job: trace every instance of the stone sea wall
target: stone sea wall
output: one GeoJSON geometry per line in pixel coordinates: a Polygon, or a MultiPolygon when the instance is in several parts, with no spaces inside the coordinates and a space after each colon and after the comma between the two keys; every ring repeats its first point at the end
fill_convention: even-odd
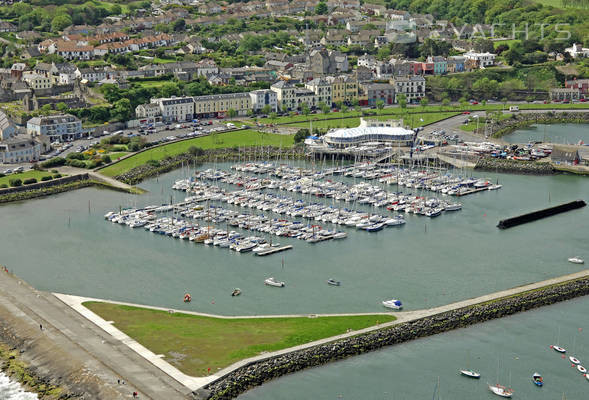
{"type": "Polygon", "coordinates": [[[300,159],[305,157],[304,151],[303,147],[298,146],[291,149],[283,149],[272,147],[265,147],[263,150],[258,147],[246,148],[232,148],[208,150],[196,149],[201,151],[193,153],[188,152],[173,156],[167,157],[159,161],[151,160],[128,171],[123,174],[116,176],[115,179],[130,185],[134,185],[144,180],[173,170],[179,168],[183,165],[191,165],[196,163],[211,162],[220,162],[256,160],[263,156],[267,160],[286,158],[293,158],[300,159]]]}
{"type": "Polygon", "coordinates": [[[231,399],[246,391],[267,381],[301,370],[372,351],[388,346],[436,334],[511,315],[528,310],[589,294],[589,278],[583,278],[508,297],[452,311],[345,339],[249,364],[208,385],[205,389],[194,394],[207,399],[231,399]]]}
{"type": "Polygon", "coordinates": [[[541,175],[548,175],[556,172],[551,164],[546,162],[526,161],[506,159],[502,159],[490,157],[484,157],[478,159],[474,169],[477,170],[494,172],[541,175]]]}

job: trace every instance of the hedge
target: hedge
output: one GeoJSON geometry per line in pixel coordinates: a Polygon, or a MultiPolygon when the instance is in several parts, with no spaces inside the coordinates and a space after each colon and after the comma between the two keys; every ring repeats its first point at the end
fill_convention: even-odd
{"type": "Polygon", "coordinates": [[[51,176],[43,176],[41,179],[41,181],[48,181],[53,179],[53,177],[51,176]]]}
{"type": "Polygon", "coordinates": [[[15,187],[22,186],[22,182],[21,179],[15,178],[17,179],[11,179],[10,178],[9,183],[11,187],[15,187]]]}
{"type": "Polygon", "coordinates": [[[29,179],[25,179],[23,183],[26,185],[31,184],[37,183],[37,179],[35,178],[27,178],[29,179]]]}

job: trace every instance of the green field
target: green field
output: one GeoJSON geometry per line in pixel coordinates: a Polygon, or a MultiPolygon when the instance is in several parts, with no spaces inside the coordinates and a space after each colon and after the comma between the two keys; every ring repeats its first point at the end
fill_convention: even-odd
{"type": "MultiPolygon", "coordinates": [[[[368,117],[364,117],[367,119],[375,118],[379,120],[396,119],[401,117],[404,118],[404,124],[412,127],[413,128],[433,123],[446,118],[458,115],[458,112],[441,112],[437,113],[428,113],[418,114],[412,113],[404,116],[400,115],[380,115],[368,117]]],[[[358,127],[360,123],[360,117],[347,117],[343,119],[319,120],[315,121],[312,117],[312,127],[321,129],[330,128],[358,127]]],[[[297,122],[288,126],[295,126],[305,128],[309,128],[310,126],[309,122],[297,122]]],[[[315,118],[323,118],[323,115],[314,115],[315,118]]]]}
{"type": "Polygon", "coordinates": [[[258,355],[264,352],[274,351],[345,333],[350,329],[356,330],[395,320],[393,316],[385,315],[350,316],[340,317],[261,318],[225,319],[167,312],[99,302],[89,302],[84,305],[107,321],[113,321],[115,326],[156,354],[163,354],[166,360],[186,374],[193,376],[205,376],[240,360],[258,355]]]}
{"type": "MultiPolygon", "coordinates": [[[[9,185],[9,181],[12,179],[21,179],[22,182],[26,179],[33,178],[40,182],[43,176],[50,176],[55,175],[48,171],[43,171],[29,170],[31,171],[26,171],[22,173],[14,174],[7,175],[3,177],[0,177],[0,185],[4,184],[9,185]]],[[[2,172],[6,169],[0,169],[0,172],[2,172]]]]}
{"type": "Polygon", "coordinates": [[[109,167],[103,169],[99,172],[107,176],[117,176],[135,167],[143,164],[150,160],[160,160],[168,156],[173,156],[187,152],[191,146],[199,147],[203,149],[230,148],[241,146],[260,146],[291,147],[294,143],[294,135],[288,135],[268,134],[250,130],[241,130],[232,132],[222,133],[186,140],[156,147],[137,154],[109,167]]]}

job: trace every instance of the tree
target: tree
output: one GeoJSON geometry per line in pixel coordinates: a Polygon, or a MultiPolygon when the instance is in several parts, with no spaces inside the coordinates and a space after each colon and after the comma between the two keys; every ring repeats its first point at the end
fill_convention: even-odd
{"type": "Polygon", "coordinates": [[[53,18],[51,22],[51,28],[53,32],[59,32],[61,31],[72,24],[72,18],[67,14],[60,14],[53,18]]]}
{"type": "Polygon", "coordinates": [[[443,108],[447,108],[450,104],[450,100],[448,98],[444,98],[442,101],[442,106],[443,108]]]}
{"type": "Polygon", "coordinates": [[[227,114],[228,118],[232,119],[236,117],[237,115],[237,111],[235,109],[231,108],[229,110],[228,108],[227,114]]]}
{"type": "Polygon", "coordinates": [[[427,106],[429,102],[427,98],[426,99],[425,97],[420,100],[420,104],[422,107],[424,111],[427,106]]]}
{"type": "Polygon", "coordinates": [[[55,108],[59,111],[63,113],[67,111],[68,110],[68,106],[63,102],[60,102],[56,104],[55,108]]]}
{"type": "Polygon", "coordinates": [[[172,82],[168,82],[163,85],[162,86],[160,90],[161,96],[162,97],[167,98],[173,96],[177,96],[181,94],[181,93],[180,89],[176,83],[172,82]]]}
{"type": "Polygon", "coordinates": [[[114,15],[120,15],[122,13],[122,9],[120,5],[116,4],[111,7],[111,13],[114,15]]]}
{"type": "Polygon", "coordinates": [[[272,110],[272,107],[270,105],[266,104],[261,110],[262,114],[268,115],[272,110]]]}
{"type": "Polygon", "coordinates": [[[173,31],[176,32],[184,31],[186,27],[186,23],[184,19],[180,18],[173,22],[172,27],[173,31]]]}
{"type": "Polygon", "coordinates": [[[310,109],[308,105],[309,104],[303,103],[301,105],[301,110],[302,114],[306,116],[308,120],[308,116],[310,113],[310,109]]]}
{"type": "Polygon", "coordinates": [[[405,94],[399,94],[397,97],[397,101],[401,109],[402,109],[404,113],[407,107],[407,99],[405,94]]]}
{"type": "Polygon", "coordinates": [[[328,13],[328,9],[327,5],[324,1],[320,1],[316,6],[315,9],[315,13],[318,15],[324,15],[328,13]]]}
{"type": "Polygon", "coordinates": [[[289,110],[288,111],[288,106],[285,104],[283,104],[281,108],[281,109],[283,113],[287,113],[289,110]]]}
{"type": "Polygon", "coordinates": [[[276,112],[272,112],[269,114],[269,118],[274,122],[277,119],[278,115],[276,112]]]}
{"type": "Polygon", "coordinates": [[[378,109],[381,110],[384,108],[384,101],[379,99],[380,100],[377,100],[375,104],[378,109]]]}
{"type": "Polygon", "coordinates": [[[335,103],[337,109],[341,110],[343,106],[343,101],[340,100],[336,102],[335,103]]]}
{"type": "Polygon", "coordinates": [[[305,128],[298,130],[294,137],[294,141],[295,143],[299,143],[305,140],[309,135],[309,130],[305,128]]]}
{"type": "Polygon", "coordinates": [[[318,104],[319,110],[320,108],[323,114],[327,114],[329,113],[331,108],[325,102],[321,102],[318,104]]]}
{"type": "Polygon", "coordinates": [[[348,112],[348,106],[347,106],[344,104],[340,107],[340,111],[344,114],[348,112]]]}
{"type": "Polygon", "coordinates": [[[130,100],[126,98],[123,98],[115,102],[111,111],[111,117],[118,121],[125,121],[129,120],[132,114],[132,108],[130,100]]]}

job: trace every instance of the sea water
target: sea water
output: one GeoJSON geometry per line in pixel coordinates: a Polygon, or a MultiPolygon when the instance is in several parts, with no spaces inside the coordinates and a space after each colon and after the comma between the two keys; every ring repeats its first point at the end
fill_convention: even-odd
{"type": "Polygon", "coordinates": [[[22,388],[19,383],[12,381],[8,376],[1,372],[0,373],[0,399],[5,400],[34,400],[39,399],[35,393],[25,392],[22,388]]]}

